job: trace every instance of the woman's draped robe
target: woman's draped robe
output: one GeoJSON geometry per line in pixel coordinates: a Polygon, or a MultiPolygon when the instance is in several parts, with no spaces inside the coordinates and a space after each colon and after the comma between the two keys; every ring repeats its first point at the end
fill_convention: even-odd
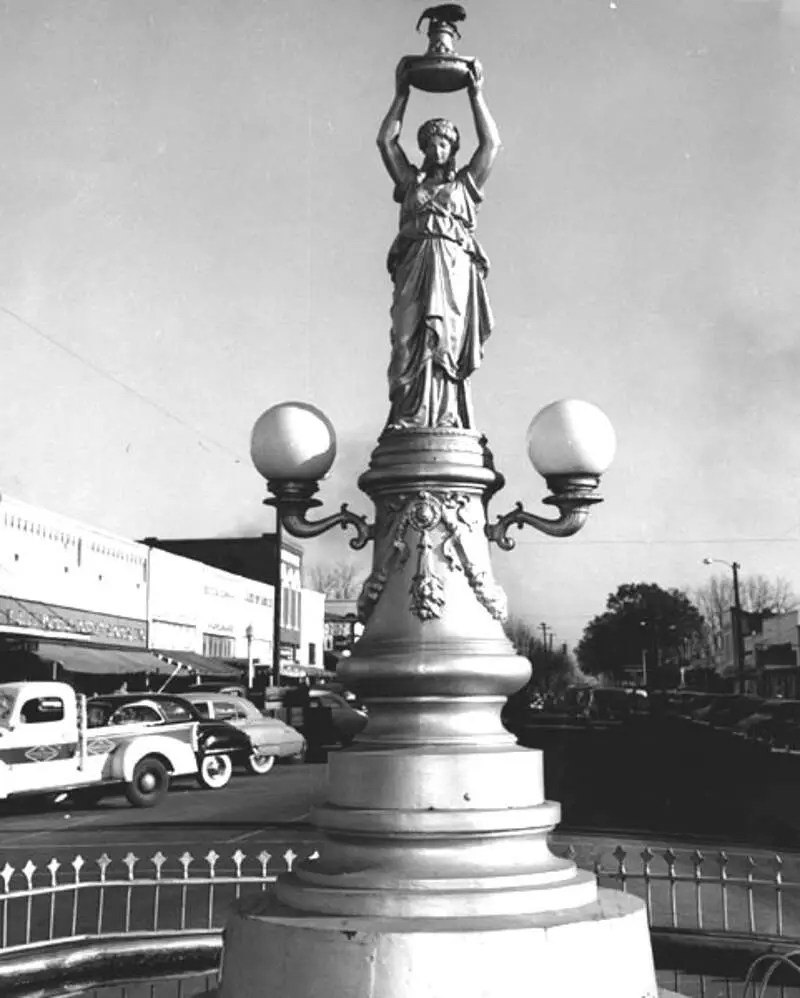
{"type": "Polygon", "coordinates": [[[427,427],[475,428],[468,381],[481,362],[484,343],[492,330],[493,320],[484,282],[490,265],[474,236],[477,208],[483,198],[467,169],[462,169],[451,181],[438,185],[427,184],[422,174],[413,174],[408,183],[395,189],[395,199],[401,203],[399,232],[390,249],[387,264],[394,283],[391,338],[392,353],[388,372],[391,409],[387,424],[388,428],[427,427]]]}

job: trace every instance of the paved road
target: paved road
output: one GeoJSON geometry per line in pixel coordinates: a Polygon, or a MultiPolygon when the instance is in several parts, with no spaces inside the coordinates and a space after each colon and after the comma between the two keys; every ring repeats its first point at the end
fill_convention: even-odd
{"type": "Polygon", "coordinates": [[[46,809],[28,802],[5,806],[0,813],[0,868],[6,861],[14,865],[30,857],[47,862],[54,854],[64,861],[83,851],[96,855],[103,850],[114,856],[131,849],[144,856],[149,849],[167,852],[207,850],[213,845],[218,851],[268,849],[276,844],[300,844],[314,835],[306,821],[314,799],[321,794],[325,776],[325,765],[278,765],[266,776],[235,775],[227,787],[218,791],[205,790],[190,782],[174,785],[166,799],[153,809],[133,809],[124,798],[111,798],[88,810],[71,809],[68,803],[46,809]]]}

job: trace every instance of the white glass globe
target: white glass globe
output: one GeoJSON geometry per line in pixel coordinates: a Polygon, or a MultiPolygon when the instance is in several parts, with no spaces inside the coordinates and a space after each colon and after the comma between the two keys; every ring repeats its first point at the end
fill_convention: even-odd
{"type": "Polygon", "coordinates": [[[251,458],[259,473],[269,481],[317,481],[325,477],[330,470],[336,455],[336,439],[334,427],[328,418],[317,407],[301,402],[284,402],[270,408],[261,415],[253,427],[251,439],[251,458]]]}
{"type": "Polygon", "coordinates": [[[569,474],[602,475],[610,465],[616,449],[616,439],[613,427],[605,413],[593,404],[578,399],[566,399],[549,404],[536,415],[530,424],[527,435],[527,448],[530,459],[537,471],[544,477],[569,474]]]}

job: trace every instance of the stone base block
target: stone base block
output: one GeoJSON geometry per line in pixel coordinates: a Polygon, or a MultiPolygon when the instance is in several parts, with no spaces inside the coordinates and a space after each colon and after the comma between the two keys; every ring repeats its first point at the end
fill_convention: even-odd
{"type": "Polygon", "coordinates": [[[219,998],[479,998],[658,998],[646,913],[641,900],[619,892],[600,889],[597,901],[580,908],[530,915],[472,918],[368,918],[309,915],[289,908],[271,894],[241,903],[226,927],[219,998]]]}

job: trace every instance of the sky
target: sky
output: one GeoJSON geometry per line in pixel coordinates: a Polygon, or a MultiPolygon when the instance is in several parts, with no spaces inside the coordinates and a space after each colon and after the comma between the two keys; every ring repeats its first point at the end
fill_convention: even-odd
{"type": "MultiPolygon", "coordinates": [[[[0,10],[0,491],[123,536],[219,536],[272,530],[263,481],[249,462],[249,432],[263,409],[290,398],[311,402],[332,418],[340,454],[320,493],[328,512],[347,500],[356,511],[372,513],[356,484],[386,419],[390,283],[384,259],[397,227],[397,208],[374,142],[401,55],[424,52],[427,40],[413,29],[425,4],[400,0],[4,0],[0,10]]],[[[619,449],[586,528],[570,540],[516,531],[517,549],[492,555],[513,612],[571,645],[619,584],[636,581],[693,589],[727,567],[702,565],[703,556],[741,564],[743,573],[783,577],[800,590],[800,353],[795,327],[800,295],[800,0],[472,0],[457,49],[485,66],[485,94],[504,141],[480,212],[478,236],[493,264],[487,285],[496,324],[472,388],[477,420],[508,483],[490,505],[491,520],[520,500],[537,513],[547,488],[525,458],[525,432],[536,411],[557,398],[584,398],[603,408],[616,428],[619,449]]],[[[467,96],[412,92],[403,139],[413,159],[416,127],[429,116],[449,116],[461,127],[464,158],[475,146],[467,96]]],[[[339,530],[305,545],[307,563],[351,561],[368,572],[369,552],[353,553],[339,530]]]]}

